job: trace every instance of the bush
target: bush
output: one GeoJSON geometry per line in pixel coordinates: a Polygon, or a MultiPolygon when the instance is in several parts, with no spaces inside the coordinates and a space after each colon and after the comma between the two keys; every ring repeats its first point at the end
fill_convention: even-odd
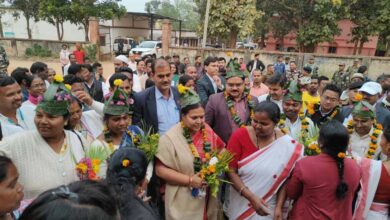
{"type": "Polygon", "coordinates": [[[96,44],[92,44],[90,45],[86,45],[85,48],[86,54],[89,59],[94,62],[96,62],[97,50],[97,46],[96,44]]]}
{"type": "Polygon", "coordinates": [[[48,49],[41,46],[42,45],[34,44],[31,48],[27,48],[25,52],[25,55],[29,57],[33,56],[44,57],[48,57],[52,56],[52,54],[51,50],[48,49]]]}

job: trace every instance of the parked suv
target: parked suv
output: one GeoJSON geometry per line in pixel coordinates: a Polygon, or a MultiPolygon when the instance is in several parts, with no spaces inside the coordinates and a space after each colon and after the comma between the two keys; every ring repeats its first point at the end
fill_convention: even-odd
{"type": "Polygon", "coordinates": [[[152,55],[155,59],[160,52],[161,47],[162,49],[162,45],[161,41],[144,41],[141,43],[135,48],[131,49],[130,53],[137,55],[141,57],[147,55],[152,55]]]}
{"type": "Polygon", "coordinates": [[[133,38],[124,37],[119,37],[114,40],[113,50],[117,56],[118,55],[123,54],[128,55],[132,48],[136,46],[136,43],[133,38]]]}

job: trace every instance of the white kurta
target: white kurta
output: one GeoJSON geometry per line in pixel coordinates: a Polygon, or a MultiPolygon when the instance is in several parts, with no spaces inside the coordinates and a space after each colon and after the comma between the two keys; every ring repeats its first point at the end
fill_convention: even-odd
{"type": "Polygon", "coordinates": [[[28,100],[24,102],[23,102],[20,108],[20,110],[24,116],[24,119],[27,127],[26,130],[36,130],[36,128],[34,120],[36,113],[36,105],[35,105],[28,100]]]}
{"type": "MultiPolygon", "coordinates": [[[[290,133],[289,134],[292,138],[298,141],[300,140],[301,132],[301,119],[298,117],[296,121],[293,123],[287,118],[286,117],[285,124],[287,128],[288,128],[290,133]]],[[[307,118],[308,124],[309,122],[308,129],[308,138],[312,138],[315,134],[315,128],[314,124],[310,118],[307,118]]]]}
{"type": "MultiPolygon", "coordinates": [[[[371,141],[370,135],[371,136],[374,130],[372,127],[370,131],[367,135],[361,136],[354,131],[353,132],[350,136],[349,150],[351,151],[353,156],[356,157],[366,157],[369,146],[369,145],[371,141]]],[[[379,134],[377,140],[378,147],[377,148],[375,153],[373,157],[373,159],[377,159],[381,151],[381,146],[380,148],[379,144],[381,140],[381,134],[379,134]]]]}
{"type": "MultiPolygon", "coordinates": [[[[282,114],[283,113],[282,100],[275,100],[271,98],[270,97],[270,101],[278,105],[278,106],[280,110],[282,114]]],[[[267,100],[267,98],[269,94],[266,94],[262,95],[258,97],[258,101],[259,103],[267,100]]]]}
{"type": "Polygon", "coordinates": [[[37,131],[26,131],[21,133],[4,138],[0,143],[0,153],[3,153],[12,159],[18,170],[20,177],[20,182],[24,187],[25,199],[29,199],[37,197],[38,195],[47,190],[52,188],[79,180],[75,168],[76,163],[85,155],[80,140],[73,132],[65,131],[66,138],[65,139],[67,146],[65,153],[61,155],[55,152],[45,141],[37,131]]]}
{"type": "Polygon", "coordinates": [[[30,129],[29,128],[27,121],[27,115],[24,113],[19,109],[17,109],[16,112],[16,117],[18,121],[18,124],[16,124],[11,120],[5,116],[1,114],[0,115],[0,123],[2,131],[3,137],[6,137],[12,135],[16,133],[23,132],[30,129]]]}

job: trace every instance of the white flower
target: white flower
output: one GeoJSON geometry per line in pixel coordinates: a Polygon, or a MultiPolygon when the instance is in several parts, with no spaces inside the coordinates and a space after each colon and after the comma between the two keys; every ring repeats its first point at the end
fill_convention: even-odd
{"type": "Polygon", "coordinates": [[[216,157],[212,157],[210,160],[209,165],[214,165],[218,163],[218,158],[216,157]]]}

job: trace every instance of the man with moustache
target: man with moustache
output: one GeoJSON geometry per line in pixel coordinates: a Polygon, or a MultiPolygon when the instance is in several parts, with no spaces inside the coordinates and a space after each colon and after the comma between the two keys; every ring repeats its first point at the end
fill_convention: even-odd
{"type": "Polygon", "coordinates": [[[258,102],[257,101],[256,97],[249,95],[249,91],[245,89],[244,78],[245,80],[245,74],[233,66],[229,66],[230,69],[226,77],[226,90],[227,91],[211,95],[206,107],[205,120],[225,143],[227,143],[230,137],[231,133],[243,125],[250,123],[251,119],[251,113],[258,102]]]}
{"type": "Polygon", "coordinates": [[[140,124],[144,121],[153,128],[153,132],[162,135],[180,121],[179,93],[175,87],[171,87],[172,75],[170,72],[170,66],[168,62],[162,59],[158,59],[152,67],[153,69],[151,75],[155,84],[156,85],[134,95],[134,109],[133,124],[140,124]]]}
{"type": "Polygon", "coordinates": [[[300,113],[302,106],[302,94],[300,90],[297,85],[297,81],[292,81],[288,89],[286,94],[283,98],[283,105],[282,103],[284,113],[281,115],[281,119],[278,126],[283,132],[288,132],[294,139],[299,141],[302,140],[301,135],[305,134],[305,138],[311,138],[315,135],[315,131],[314,124],[311,119],[300,113]],[[307,131],[306,134],[302,131],[307,131]]]}
{"type": "Polygon", "coordinates": [[[278,105],[279,109],[280,107],[281,112],[283,112],[282,104],[283,96],[284,94],[283,89],[285,85],[285,82],[282,76],[280,75],[275,74],[275,75],[268,79],[265,84],[267,85],[269,89],[269,93],[267,94],[262,95],[258,97],[258,101],[259,103],[263,101],[269,101],[273,102],[278,105]]]}
{"type": "Polygon", "coordinates": [[[0,74],[0,124],[2,132],[3,137],[6,137],[16,133],[22,132],[29,129],[34,129],[36,125],[30,125],[27,123],[28,115],[23,113],[20,109],[22,102],[22,95],[21,88],[17,82],[12,78],[5,74],[0,74]]]}

